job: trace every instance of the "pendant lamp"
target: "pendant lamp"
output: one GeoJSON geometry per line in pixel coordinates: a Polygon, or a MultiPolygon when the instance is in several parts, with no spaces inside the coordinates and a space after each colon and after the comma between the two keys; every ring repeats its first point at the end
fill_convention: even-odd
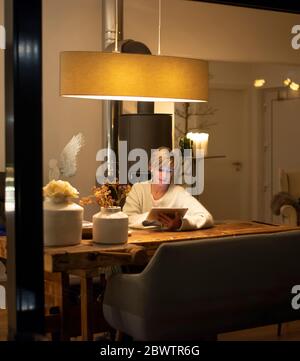
{"type": "MultiPolygon", "coordinates": [[[[115,51],[111,53],[103,52],[70,51],[62,52],[60,56],[60,95],[66,97],[128,101],[147,101],[156,102],[160,101],[183,102],[202,102],[208,100],[208,63],[202,60],[160,55],[161,0],[159,2],[159,40],[158,55],[118,53],[117,48],[118,22],[116,26],[115,51]]],[[[116,0],[116,15],[117,11],[118,1],[116,0]]]]}
{"type": "Polygon", "coordinates": [[[168,56],[117,53],[68,51],[61,53],[60,66],[60,87],[62,96],[80,98],[143,101],[201,102],[208,100],[208,62],[200,60],[168,56]]]}

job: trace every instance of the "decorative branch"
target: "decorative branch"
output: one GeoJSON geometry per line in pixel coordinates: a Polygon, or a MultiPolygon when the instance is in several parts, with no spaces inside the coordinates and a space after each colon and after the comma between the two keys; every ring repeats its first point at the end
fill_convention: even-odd
{"type": "Polygon", "coordinates": [[[217,110],[218,112],[218,109],[216,108],[214,108],[210,106],[208,106],[207,109],[206,109],[202,112],[198,112],[193,115],[199,115],[197,116],[203,115],[201,116],[210,115],[214,115],[217,110]]]}
{"type": "Polygon", "coordinates": [[[196,112],[193,112],[192,103],[183,103],[182,105],[175,108],[175,115],[183,119],[184,121],[184,130],[183,130],[177,126],[175,121],[175,129],[179,134],[179,138],[184,135],[191,131],[200,131],[205,129],[209,129],[212,126],[218,125],[216,121],[212,121],[208,119],[196,119],[197,126],[193,128],[189,128],[189,121],[192,117],[211,116],[215,114],[218,109],[211,106],[206,105],[206,108],[202,105],[198,108],[196,112]]]}

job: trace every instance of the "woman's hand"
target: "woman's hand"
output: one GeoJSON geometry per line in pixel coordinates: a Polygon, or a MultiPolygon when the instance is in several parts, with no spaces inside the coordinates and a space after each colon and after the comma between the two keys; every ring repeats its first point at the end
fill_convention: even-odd
{"type": "Polygon", "coordinates": [[[176,230],[180,228],[182,224],[182,218],[178,212],[177,211],[174,218],[172,218],[170,217],[165,214],[161,213],[158,214],[158,220],[161,224],[162,222],[163,227],[167,228],[169,230],[176,230]]]}

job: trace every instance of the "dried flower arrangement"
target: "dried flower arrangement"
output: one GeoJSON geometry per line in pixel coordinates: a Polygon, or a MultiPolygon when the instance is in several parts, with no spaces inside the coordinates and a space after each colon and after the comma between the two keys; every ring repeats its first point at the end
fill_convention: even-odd
{"type": "Polygon", "coordinates": [[[89,196],[81,198],[80,205],[85,205],[93,203],[97,203],[100,207],[104,207],[106,208],[115,206],[119,206],[122,208],[125,202],[127,194],[131,191],[131,186],[126,184],[124,185],[116,182],[114,183],[106,183],[102,185],[97,187],[93,187],[92,190],[93,194],[89,196]]]}
{"type": "Polygon", "coordinates": [[[44,187],[43,188],[43,196],[51,199],[75,198],[78,198],[79,194],[78,190],[72,186],[69,182],[60,180],[52,180],[44,187]]]}

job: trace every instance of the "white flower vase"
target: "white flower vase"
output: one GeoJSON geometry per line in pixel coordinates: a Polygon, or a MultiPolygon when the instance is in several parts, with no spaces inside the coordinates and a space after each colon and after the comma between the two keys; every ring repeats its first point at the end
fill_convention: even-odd
{"type": "Polygon", "coordinates": [[[123,244],[127,242],[128,238],[128,216],[121,211],[121,207],[109,207],[107,208],[101,207],[101,211],[93,216],[93,242],[97,243],[106,244],[123,244]]]}
{"type": "Polygon", "coordinates": [[[83,208],[65,197],[59,198],[47,198],[44,202],[44,246],[67,246],[76,245],[81,242],[82,232],[83,208]]]}

